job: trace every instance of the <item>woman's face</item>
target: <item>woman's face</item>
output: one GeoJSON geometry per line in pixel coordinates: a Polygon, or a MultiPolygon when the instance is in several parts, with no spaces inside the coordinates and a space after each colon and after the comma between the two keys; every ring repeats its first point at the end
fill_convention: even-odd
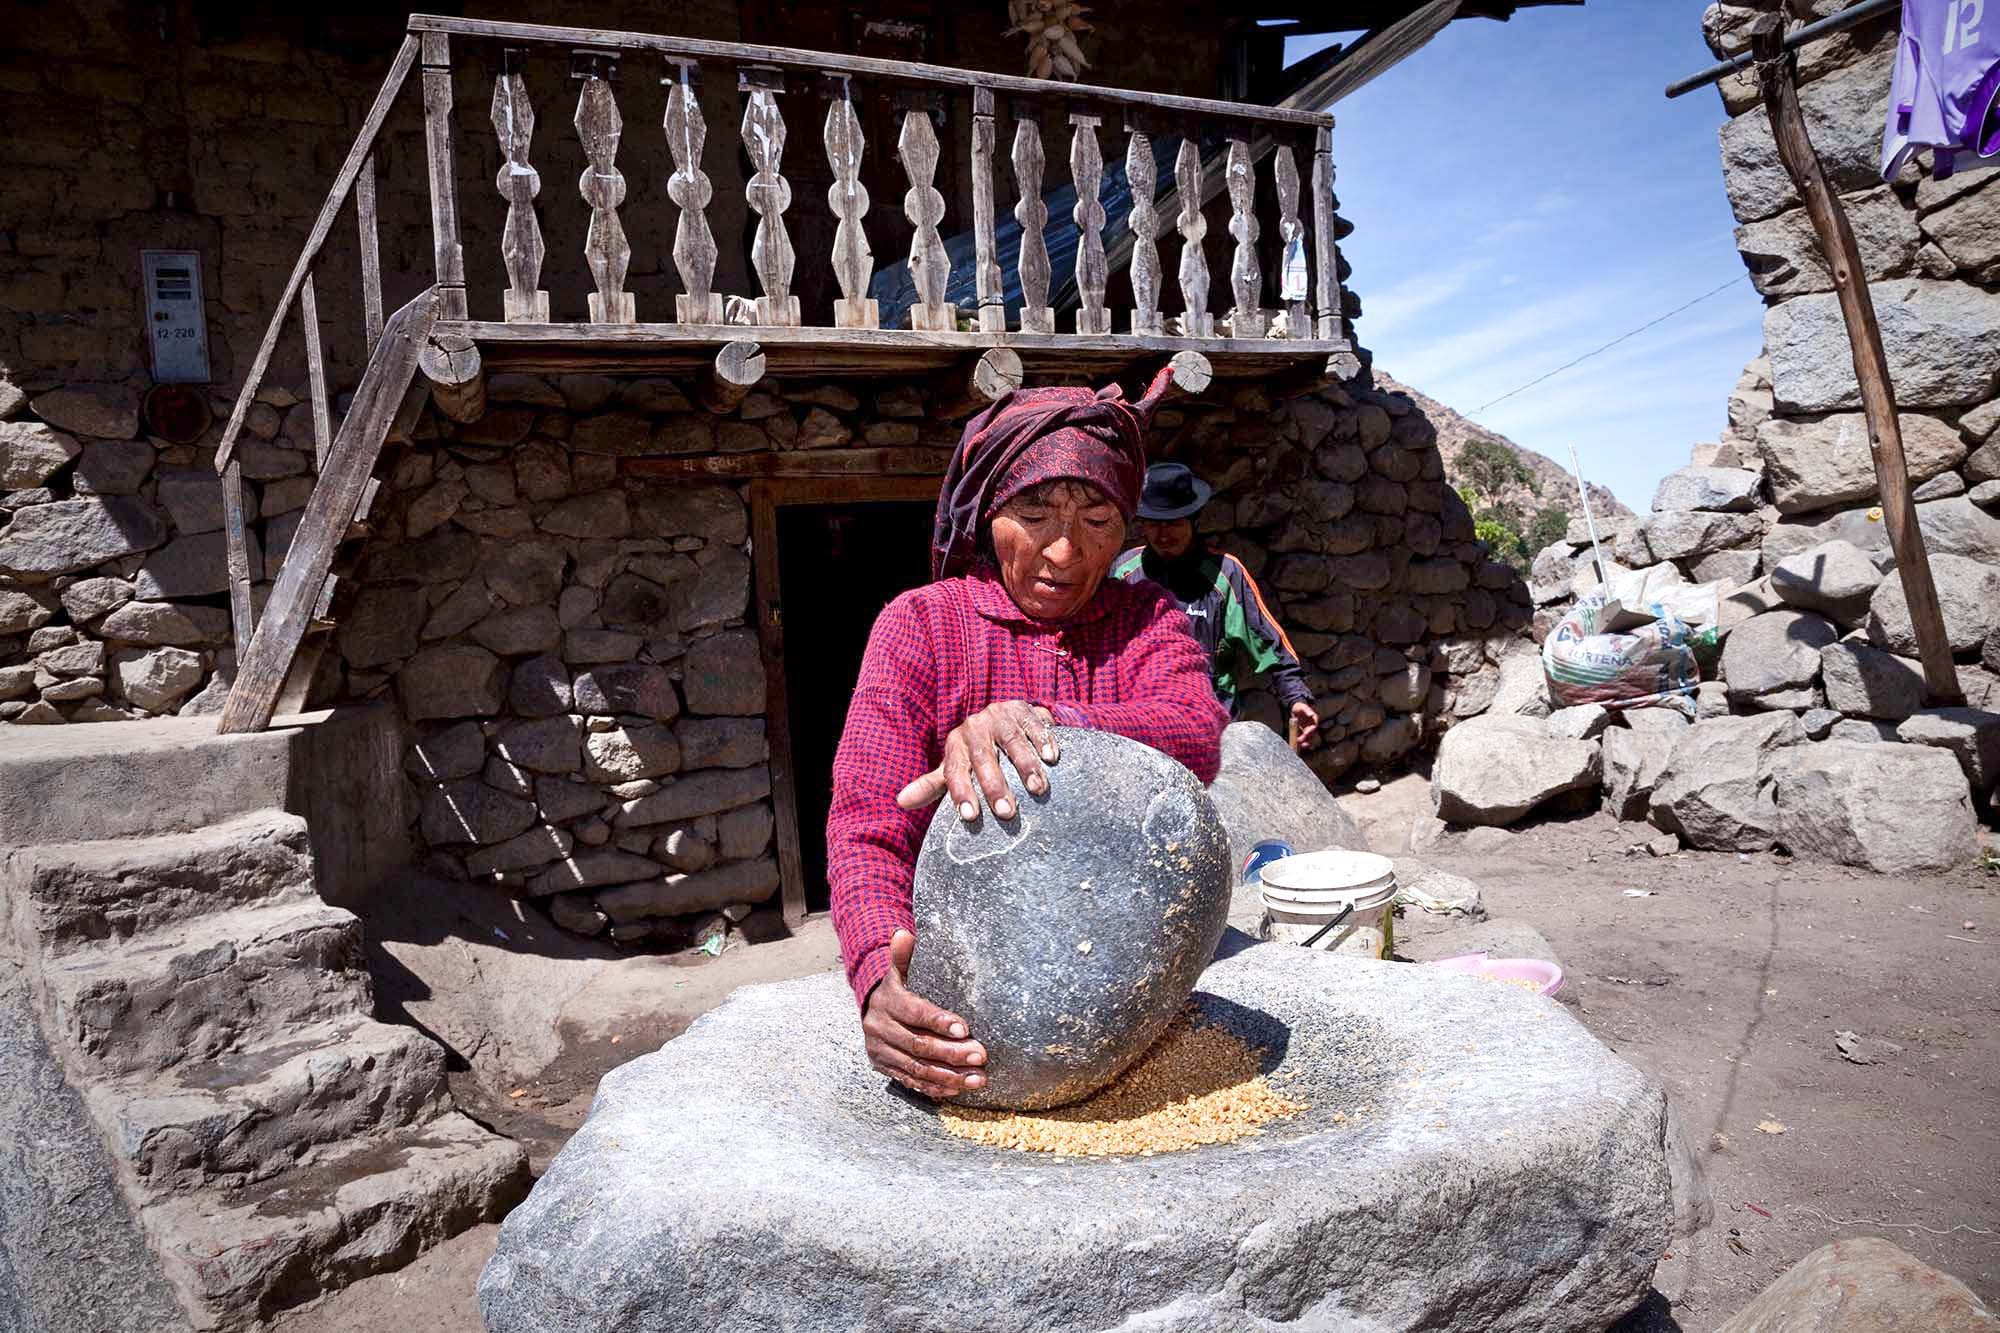
{"type": "Polygon", "coordinates": [[[1075,614],[1090,600],[1121,549],[1125,536],[1122,514],[1096,487],[1081,482],[1055,481],[1012,497],[993,517],[990,534],[1003,585],[1016,605],[1029,616],[1043,620],[1061,620],[1075,614]]]}

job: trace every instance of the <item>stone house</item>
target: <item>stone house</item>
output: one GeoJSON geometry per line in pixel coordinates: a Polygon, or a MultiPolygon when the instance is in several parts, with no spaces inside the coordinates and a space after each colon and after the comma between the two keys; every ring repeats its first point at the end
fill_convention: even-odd
{"type": "MultiPolygon", "coordinates": [[[[916,1],[861,9],[743,1],[686,6],[667,47],[636,36],[662,21],[630,4],[592,13],[602,29],[522,31],[471,19],[408,32],[400,14],[366,9],[255,16],[202,2],[170,5],[143,25],[108,0],[83,0],[73,25],[27,25],[0,75],[12,122],[0,282],[0,719],[17,726],[224,713],[254,626],[291,618],[304,646],[281,654],[262,710],[386,700],[405,728],[411,846],[432,868],[535,896],[568,928],[629,940],[688,941],[777,901],[791,920],[824,902],[817,833],[846,688],[875,609],[923,576],[929,505],[962,421],[1011,375],[1135,379],[1179,347],[1183,237],[1192,235],[1213,271],[1205,313],[1231,334],[1244,271],[1255,328],[1199,344],[1214,381],[1161,414],[1152,448],[1197,466],[1218,488],[1202,525],[1264,580],[1308,665],[1327,729],[1311,760],[1323,777],[1395,762],[1492,697],[1501,645],[1527,623],[1527,590],[1477,543],[1420,412],[1370,383],[1333,242],[1348,224],[1316,206],[1314,114],[1259,108],[1314,94],[1342,51],[1282,70],[1282,36],[1324,23],[1278,8],[1095,15],[1086,79],[1143,96],[1084,108],[903,78],[880,65],[843,83],[757,56],[772,44],[982,71],[1020,70],[1023,41],[999,16],[916,1]],[[335,580],[301,603],[283,575],[346,426],[373,413],[389,443],[349,526],[328,542],[335,580]],[[371,399],[370,349],[436,278],[444,336],[422,344],[432,402],[371,399]],[[1205,210],[1159,210],[1151,284],[1134,292],[1129,170],[1173,186],[1178,138],[1210,182],[1205,210]],[[1040,126],[1055,264],[1040,290],[1060,335],[986,335],[1020,321],[1039,225],[1017,161],[1023,123],[1040,126]],[[924,340],[835,324],[837,302],[872,295],[885,331],[925,299],[932,225],[957,276],[924,340]],[[197,282],[207,379],[167,383],[158,349],[174,281],[197,282]],[[778,271],[749,200],[786,226],[795,326],[766,306],[778,271]],[[1060,191],[1077,171],[1102,174],[1114,215],[1100,237],[1060,191]],[[843,246],[836,197],[862,191],[874,281],[843,246]],[[844,176],[816,141],[843,101],[864,147],[844,176]],[[404,92],[390,99],[365,161],[348,162],[401,43],[404,92]],[[686,157],[706,174],[708,248],[687,233],[686,157]],[[1254,166],[1255,189],[1239,201],[1219,187],[1232,139],[1254,166]],[[332,179],[335,205],[301,290],[293,279],[332,179]],[[971,288],[981,230],[997,233],[994,288],[971,288]],[[731,323],[683,335],[703,286],[731,323]],[[1111,255],[1100,286],[1070,270],[1100,239],[1111,255]],[[759,127],[789,134],[770,164],[744,148],[759,127]],[[1124,332],[1139,305],[1166,312],[1151,340],[1124,332]],[[1186,98],[1244,102],[1234,119],[1186,98]]],[[[1346,20],[1372,30],[1417,8],[1402,2],[1346,20]]],[[[1481,2],[1464,14],[1503,18],[1515,5],[1481,2]]]]}

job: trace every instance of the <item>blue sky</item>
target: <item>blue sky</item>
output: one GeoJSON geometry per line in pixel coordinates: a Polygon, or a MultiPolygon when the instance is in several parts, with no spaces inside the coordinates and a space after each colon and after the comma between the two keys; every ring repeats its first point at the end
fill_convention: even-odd
{"type": "MultiPolygon", "coordinates": [[[[1718,437],[1729,391],[1761,343],[1762,302],[1746,279],[1624,343],[1482,412],[1479,406],[1745,272],[1733,246],[1733,222],[1722,186],[1715,133],[1726,117],[1713,89],[1666,101],[1663,85],[1714,61],[1699,35],[1702,0],[1592,0],[1584,6],[1525,9],[1505,24],[1477,18],[1455,22],[1416,55],[1335,105],[1334,153],[1341,212],[1357,229],[1342,245],[1365,309],[1357,333],[1383,370],[1487,426],[1566,465],[1572,443],[1588,476],[1643,513],[1661,476],[1687,463],[1690,445],[1718,437]]],[[[1323,43],[1309,38],[1291,42],[1293,60],[1323,43]]]]}

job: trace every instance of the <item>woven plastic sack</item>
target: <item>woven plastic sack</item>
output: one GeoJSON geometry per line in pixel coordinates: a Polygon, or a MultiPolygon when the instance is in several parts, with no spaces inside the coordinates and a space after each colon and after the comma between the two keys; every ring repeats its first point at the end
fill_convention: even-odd
{"type": "Polygon", "coordinates": [[[1712,649],[1717,634],[1713,626],[1697,629],[1654,603],[1655,620],[1615,632],[1599,632],[1608,615],[1626,609],[1616,598],[1601,592],[1581,598],[1548,636],[1542,648],[1543,667],[1553,701],[1564,707],[1595,703],[1610,707],[1662,706],[1676,708],[1692,718],[1695,691],[1700,679],[1697,649],[1712,649]]]}

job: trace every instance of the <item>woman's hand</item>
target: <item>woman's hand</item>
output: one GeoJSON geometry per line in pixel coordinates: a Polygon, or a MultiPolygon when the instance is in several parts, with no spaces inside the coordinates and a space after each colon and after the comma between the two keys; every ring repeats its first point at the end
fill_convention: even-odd
{"type": "Polygon", "coordinates": [[[969,823],[979,818],[981,793],[997,818],[1011,819],[1017,812],[997,756],[1003,750],[1020,776],[1025,790],[1039,797],[1049,785],[1041,763],[1055,763],[1059,757],[1048,710],[1021,700],[995,702],[958,725],[946,738],[941,766],[905,786],[896,799],[902,810],[919,810],[948,793],[961,818],[969,823]]]}
{"type": "Polygon", "coordinates": [[[1320,720],[1312,704],[1304,699],[1291,705],[1290,714],[1295,732],[1295,748],[1302,752],[1309,748],[1316,736],[1320,720]]]}
{"type": "Polygon", "coordinates": [[[935,1100],[949,1099],[963,1090],[984,1087],[985,1050],[978,1042],[969,1040],[965,1020],[926,1001],[907,988],[905,979],[916,939],[908,930],[897,930],[890,943],[891,968],[870,993],[862,1019],[866,1052],[874,1067],[903,1086],[935,1100]]]}

